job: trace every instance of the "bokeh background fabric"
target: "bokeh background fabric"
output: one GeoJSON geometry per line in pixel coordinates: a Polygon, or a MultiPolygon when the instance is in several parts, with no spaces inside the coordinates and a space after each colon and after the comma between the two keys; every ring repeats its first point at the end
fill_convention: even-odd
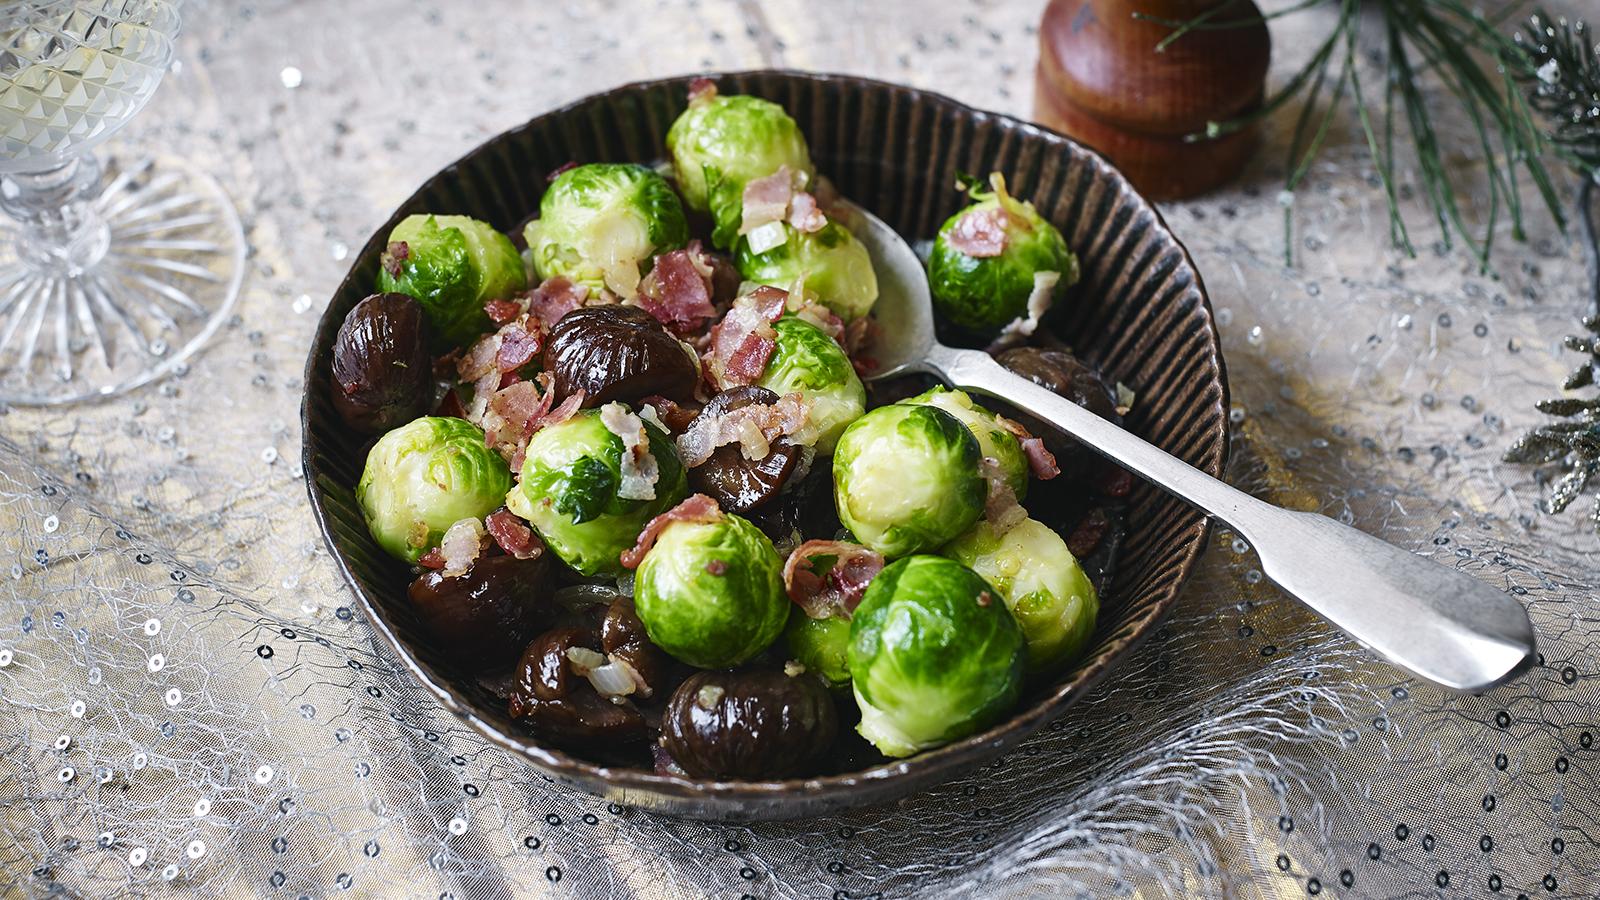
{"type": "MultiPolygon", "coordinates": [[[[1600,890],[1600,663],[1595,536],[1579,507],[1561,519],[1539,513],[1537,473],[1498,458],[1576,359],[1559,344],[1583,310],[1584,262],[1577,244],[1539,215],[1525,243],[1503,234],[1489,273],[1464,253],[1422,240],[1415,260],[1389,246],[1382,193],[1351,120],[1342,120],[1298,197],[1279,196],[1287,118],[1270,122],[1258,162],[1228,190],[1161,209],[1205,276],[1227,351],[1236,435],[1230,479],[1281,504],[1322,511],[1500,585],[1526,601],[1540,634],[1541,663],[1513,684],[1480,698],[1453,697],[1382,666],[1265,583],[1248,546],[1221,528],[1177,610],[1157,634],[1066,716],[1004,758],[920,797],[819,820],[742,825],[704,824],[615,806],[555,784],[445,714],[376,642],[313,527],[299,463],[300,372],[315,321],[355,248],[422,180],[487,137],[579,96],[635,79],[714,69],[789,67],[872,75],[943,92],[979,107],[1028,114],[1039,5],[998,0],[442,2],[191,1],[177,70],[108,155],[182,154],[218,177],[241,208],[252,250],[237,314],[179,376],[120,399],[57,413],[11,408],[0,419],[0,897],[698,897],[1109,896],[1592,897],[1600,890]],[[1292,208],[1295,268],[1284,266],[1284,204],[1292,208]]],[[[1288,72],[1328,22],[1318,10],[1274,21],[1275,73],[1288,72]]],[[[1443,135],[1462,174],[1479,168],[1464,123],[1445,118],[1443,135]]],[[[1429,232],[1411,169],[1401,182],[1418,235],[1429,232]]]]}

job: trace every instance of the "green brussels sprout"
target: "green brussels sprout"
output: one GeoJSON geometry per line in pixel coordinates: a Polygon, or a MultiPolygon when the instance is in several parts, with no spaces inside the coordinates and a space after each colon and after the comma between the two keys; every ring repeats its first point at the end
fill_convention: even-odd
{"type": "Polygon", "coordinates": [[[618,495],[623,481],[622,467],[623,441],[603,423],[601,410],[591,409],[535,432],[526,449],[520,486],[506,498],[506,506],[529,522],[558,558],[583,575],[616,575],[622,571],[619,555],[633,546],[637,536],[650,519],[680,502],[687,494],[686,474],[671,437],[647,420],[641,420],[658,470],[653,499],[626,499],[618,495]]]}
{"type": "Polygon", "coordinates": [[[1077,657],[1093,633],[1099,603],[1095,587],[1058,533],[1031,517],[999,536],[987,522],[980,522],[945,548],[942,553],[973,569],[999,592],[1017,620],[1027,644],[1029,674],[1045,673],[1077,657]]]}
{"type": "Polygon", "coordinates": [[[822,456],[832,453],[842,431],[865,412],[866,398],[865,389],[843,348],[824,331],[801,318],[787,315],[774,323],[775,347],[762,377],[755,383],[782,396],[792,392],[801,394],[809,408],[807,426],[794,436],[795,442],[814,447],[822,456]]]}
{"type": "Polygon", "coordinates": [[[988,484],[979,471],[980,449],[971,431],[951,414],[937,407],[902,403],[877,408],[853,422],[840,437],[833,460],[835,506],[841,521],[858,541],[889,558],[938,549],[972,525],[984,511],[988,484]]]}
{"type": "Polygon", "coordinates": [[[1046,289],[1053,298],[1078,279],[1078,262],[1057,228],[1040,216],[1032,204],[1009,196],[1002,175],[991,175],[992,193],[973,193],[976,203],[950,217],[938,232],[928,264],[930,287],[936,311],[952,324],[975,334],[993,334],[1015,320],[1042,315],[1042,308],[1029,309],[1036,285],[1036,275],[1055,272],[1058,277],[1046,289]],[[996,256],[973,256],[957,248],[963,220],[974,215],[973,222],[986,222],[990,229],[1004,229],[1003,247],[996,256]]]}
{"type": "Polygon", "coordinates": [[[865,246],[844,226],[832,221],[814,233],[803,232],[786,223],[778,222],[762,227],[782,230],[787,239],[758,253],[753,250],[750,236],[739,237],[735,258],[737,269],[747,281],[788,289],[803,279],[803,288],[847,323],[870,312],[878,296],[878,284],[870,256],[865,246]]]}
{"type": "Polygon", "coordinates": [[[391,231],[389,249],[384,253],[376,282],[380,292],[399,292],[413,297],[419,302],[432,329],[434,346],[466,344],[492,325],[483,308],[488,300],[505,297],[527,288],[523,262],[509,238],[486,223],[463,215],[410,215],[391,231]]]}
{"type": "Polygon", "coordinates": [[[724,668],[739,665],[769,647],[783,630],[792,605],[784,592],[782,561],[770,540],[755,525],[737,516],[719,513],[708,520],[675,520],[665,526],[637,569],[634,594],[637,613],[652,641],[677,659],[700,668],[724,668]]]}
{"type": "Polygon", "coordinates": [[[1019,501],[1025,497],[1031,470],[1018,437],[1000,424],[996,415],[973,401],[969,395],[963,391],[936,386],[921,394],[900,402],[937,407],[953,415],[969,428],[978,442],[981,456],[995,460],[1008,485],[1019,501]]]}
{"type": "Polygon", "coordinates": [[[848,665],[861,717],[858,732],[884,754],[900,758],[972,734],[994,723],[1014,705],[1018,696],[1026,656],[1023,636],[1011,614],[983,578],[955,561],[937,556],[912,556],[889,565],[872,580],[852,618],[848,665]]]}
{"type": "Polygon", "coordinates": [[[722,250],[732,248],[742,222],[744,189],[747,182],[773,174],[783,165],[802,175],[807,185],[816,177],[807,144],[796,122],[777,104],[756,97],[740,95],[719,95],[694,100],[669,128],[665,142],[684,201],[693,209],[711,213],[714,222],[713,243],[722,250]]]}
{"type": "Polygon", "coordinates": [[[847,658],[851,627],[850,620],[841,616],[816,619],[797,609],[791,616],[784,634],[789,656],[820,678],[832,689],[847,686],[850,680],[847,658]]]}
{"type": "Polygon", "coordinates": [[[681,202],[664,177],[651,169],[637,164],[594,163],[571,168],[553,179],[540,201],[540,216],[523,229],[534,270],[542,280],[560,275],[595,292],[605,288],[624,298],[635,297],[640,279],[655,254],[683,247],[688,239],[688,229],[681,202]]]}
{"type": "Polygon", "coordinates": [[[481,518],[496,510],[512,484],[510,470],[498,453],[486,446],[484,432],[464,419],[425,416],[386,433],[370,450],[355,493],[372,537],[388,553],[412,565],[428,550],[438,545],[445,531],[460,519],[481,518]]]}

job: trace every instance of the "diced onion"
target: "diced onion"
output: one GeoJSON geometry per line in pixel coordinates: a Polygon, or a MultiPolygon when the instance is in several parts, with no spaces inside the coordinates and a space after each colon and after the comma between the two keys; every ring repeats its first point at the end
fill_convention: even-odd
{"type": "Polygon", "coordinates": [[[751,253],[758,255],[783,244],[787,241],[787,235],[783,221],[766,223],[747,234],[747,239],[751,253]]]}

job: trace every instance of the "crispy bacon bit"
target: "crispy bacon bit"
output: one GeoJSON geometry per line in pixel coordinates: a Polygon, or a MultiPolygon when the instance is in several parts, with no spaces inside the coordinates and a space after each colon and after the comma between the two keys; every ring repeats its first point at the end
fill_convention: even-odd
{"type": "Polygon", "coordinates": [[[484,401],[484,411],[479,424],[484,429],[486,444],[507,456],[527,440],[529,422],[545,410],[551,402],[549,392],[541,392],[536,382],[525,381],[497,390],[484,401]]]}
{"type": "Polygon", "coordinates": [[[488,373],[499,371],[496,363],[502,337],[496,332],[481,337],[469,347],[467,351],[457,360],[456,373],[461,381],[475,381],[488,373]]]}
{"type": "Polygon", "coordinates": [[[557,276],[547,279],[526,295],[528,313],[547,330],[568,313],[584,304],[588,296],[588,289],[563,277],[557,276]]]}
{"type": "Polygon", "coordinates": [[[697,77],[690,82],[688,93],[688,101],[690,106],[697,106],[710,101],[717,96],[717,89],[715,83],[712,79],[704,77],[697,77]]]}
{"type": "Polygon", "coordinates": [[[739,235],[745,235],[770,223],[781,222],[788,218],[790,205],[796,190],[797,173],[786,165],[781,165],[776,172],[761,178],[754,179],[747,183],[742,194],[742,217],[739,235]]]}
{"type": "Polygon", "coordinates": [[[486,530],[500,548],[507,554],[519,559],[536,559],[544,552],[544,545],[527,524],[503,506],[485,518],[486,530]]]}
{"type": "Polygon", "coordinates": [[[516,372],[505,372],[501,374],[499,385],[499,389],[503,389],[522,382],[524,380],[516,372]]]}
{"type": "Polygon", "coordinates": [[[485,314],[497,325],[505,325],[522,314],[523,310],[522,306],[512,300],[494,299],[487,302],[484,307],[485,314]]]}
{"type": "Polygon", "coordinates": [[[859,603],[869,582],[885,565],[884,557],[863,546],[847,542],[824,540],[808,540],[795,549],[786,560],[783,575],[788,597],[811,618],[822,619],[837,615],[848,618],[859,603]]]}
{"type": "Polygon", "coordinates": [[[498,333],[500,342],[496,357],[498,369],[503,372],[511,372],[531,362],[540,350],[543,342],[542,336],[537,330],[530,332],[517,322],[507,323],[498,333]]]}
{"type": "Polygon", "coordinates": [[[869,316],[863,316],[853,321],[846,326],[842,344],[848,355],[853,357],[860,353],[870,350],[876,342],[880,331],[880,327],[875,319],[869,316]]]}
{"type": "Polygon", "coordinates": [[[634,546],[620,555],[620,562],[626,569],[635,569],[654,545],[662,530],[674,522],[713,522],[721,520],[722,514],[715,500],[706,495],[697,493],[692,495],[673,508],[651,519],[640,533],[634,546]]]}
{"type": "Polygon", "coordinates": [[[814,195],[802,191],[795,194],[791,200],[788,221],[796,229],[805,233],[814,233],[824,229],[828,220],[819,207],[814,195]]]}
{"type": "Polygon", "coordinates": [[[1007,245],[1007,235],[1006,228],[1009,218],[1005,210],[998,206],[969,211],[961,217],[945,239],[950,247],[968,256],[976,258],[988,258],[1002,255],[1007,245]]]}
{"type": "Polygon", "coordinates": [[[659,465],[650,451],[649,440],[643,421],[622,403],[612,402],[600,407],[600,419],[605,428],[621,440],[624,448],[620,461],[621,478],[617,491],[617,498],[629,500],[653,500],[656,496],[655,485],[659,478],[659,465]]]}
{"type": "Polygon", "coordinates": [[[812,297],[799,291],[790,292],[786,305],[787,310],[798,318],[802,319],[822,330],[836,341],[843,341],[845,333],[845,326],[842,319],[830,309],[812,297]]]}
{"type": "Polygon", "coordinates": [[[770,452],[770,444],[781,437],[797,434],[805,428],[809,420],[809,409],[800,393],[790,393],[772,404],[751,404],[731,410],[721,415],[697,417],[676,441],[684,466],[692,468],[705,464],[718,447],[738,442],[746,459],[754,461],[764,459],[770,452]]]}
{"type": "Polygon", "coordinates": [[[1110,522],[1101,510],[1095,509],[1090,511],[1074,529],[1066,541],[1069,551],[1080,560],[1092,554],[1099,546],[1110,526],[1110,522]]]}
{"type": "Polygon", "coordinates": [[[697,330],[717,314],[712,302],[711,267],[697,259],[694,251],[686,249],[673,251],[657,256],[652,270],[641,282],[637,299],[638,304],[678,335],[683,335],[697,330]]]}
{"type": "Polygon", "coordinates": [[[1008,482],[997,460],[992,457],[985,457],[980,461],[979,470],[989,485],[985,505],[985,517],[996,534],[1004,534],[1027,518],[1027,512],[1020,504],[1014,491],[1008,482]]]}
{"type": "Polygon", "coordinates": [[[1017,438],[1028,461],[1033,475],[1041,480],[1050,480],[1060,474],[1060,469],[1054,456],[1046,447],[1041,439],[1034,436],[1019,422],[997,415],[996,420],[1001,427],[1017,438]]]}
{"type": "Polygon", "coordinates": [[[763,286],[746,296],[738,298],[730,310],[711,332],[710,346],[705,358],[705,369],[713,384],[719,388],[750,384],[762,375],[775,348],[775,332],[770,323],[783,315],[788,292],[763,286]]]}
{"type": "MultiPolygon", "coordinates": [[[[580,409],[585,398],[585,393],[584,389],[578,389],[549,411],[538,416],[530,421],[528,432],[530,436],[542,428],[559,424],[568,420],[580,409]]],[[[552,395],[547,391],[547,396],[552,395]]]]}
{"type": "Polygon", "coordinates": [[[380,265],[392,277],[397,279],[401,277],[403,264],[409,257],[409,245],[403,241],[394,241],[388,243],[385,250],[380,258],[380,265]]]}
{"type": "Polygon", "coordinates": [[[465,518],[453,523],[443,536],[438,550],[444,562],[442,573],[446,576],[457,576],[466,572],[483,551],[488,537],[483,524],[477,518],[465,518]]]}
{"type": "Polygon", "coordinates": [[[977,604],[981,607],[987,607],[991,605],[993,601],[993,597],[989,591],[985,590],[980,592],[976,600],[977,604]]]}
{"type": "Polygon", "coordinates": [[[716,576],[721,576],[726,573],[728,566],[726,562],[721,560],[712,560],[706,564],[704,568],[707,573],[716,576]]]}
{"type": "Polygon", "coordinates": [[[444,558],[440,552],[439,548],[435,547],[430,549],[419,558],[417,562],[419,566],[428,569],[437,570],[445,567],[445,562],[444,558]]]}
{"type": "Polygon", "coordinates": [[[700,412],[692,407],[686,407],[664,397],[653,395],[642,399],[641,404],[653,408],[667,431],[676,434],[684,431],[700,412]]]}
{"type": "Polygon", "coordinates": [[[577,167],[579,164],[575,161],[569,161],[562,164],[549,172],[546,176],[546,183],[552,182],[563,173],[577,167]]]}
{"type": "Polygon", "coordinates": [[[1041,480],[1048,480],[1052,479],[1060,474],[1060,469],[1054,456],[1046,447],[1042,439],[1030,436],[1020,441],[1022,449],[1029,463],[1033,475],[1041,480]]]}

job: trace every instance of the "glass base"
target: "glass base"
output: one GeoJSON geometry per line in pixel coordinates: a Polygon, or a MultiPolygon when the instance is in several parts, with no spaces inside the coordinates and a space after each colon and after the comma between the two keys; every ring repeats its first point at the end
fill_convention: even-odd
{"type": "Polygon", "coordinates": [[[105,188],[92,203],[107,226],[105,251],[96,246],[90,265],[52,263],[31,252],[16,223],[0,214],[0,404],[55,405],[112,395],[138,387],[173,371],[215,332],[235,304],[244,269],[245,241],[238,214],[218,183],[181,160],[163,157],[156,159],[105,159],[105,188]]]}

